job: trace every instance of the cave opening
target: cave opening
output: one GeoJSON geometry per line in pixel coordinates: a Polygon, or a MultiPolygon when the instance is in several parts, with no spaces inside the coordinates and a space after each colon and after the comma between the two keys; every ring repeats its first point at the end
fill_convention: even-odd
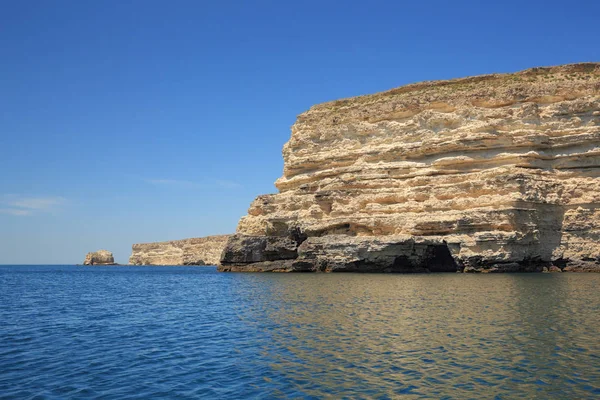
{"type": "Polygon", "coordinates": [[[425,263],[427,264],[426,267],[430,272],[457,272],[459,269],[459,267],[455,260],[452,256],[450,250],[446,244],[434,245],[431,251],[431,256],[425,263]]]}
{"type": "Polygon", "coordinates": [[[418,257],[408,256],[405,254],[400,254],[396,256],[390,269],[391,272],[402,272],[406,273],[415,272],[457,272],[460,268],[452,256],[447,244],[436,244],[434,245],[427,245],[424,257],[418,257]]]}

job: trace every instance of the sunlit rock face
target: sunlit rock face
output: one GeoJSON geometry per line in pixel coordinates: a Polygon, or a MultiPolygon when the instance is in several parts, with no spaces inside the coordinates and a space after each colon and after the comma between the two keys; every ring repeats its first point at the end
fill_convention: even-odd
{"type": "MultiPolygon", "coordinates": [[[[564,270],[597,270],[600,257],[600,150],[600,62],[531,69],[513,74],[497,74],[444,81],[417,83],[385,92],[317,105],[300,115],[283,150],[284,174],[276,183],[279,193],[259,196],[239,223],[237,235],[257,237],[287,237],[295,240],[299,250],[293,263],[287,256],[287,270],[344,270],[332,259],[342,257],[333,248],[336,242],[354,256],[341,264],[361,263],[371,257],[364,241],[398,243],[404,240],[446,246],[459,271],[492,272],[540,270],[554,266],[564,270]],[[308,247],[314,237],[328,242],[316,258],[302,253],[302,246],[308,247]]],[[[256,268],[252,262],[228,262],[223,269],[247,270],[256,268]]],[[[397,257],[407,256],[398,248],[397,257]]],[[[427,269],[427,264],[414,267],[427,269]]]]}
{"type": "Polygon", "coordinates": [[[99,250],[99,251],[87,253],[83,265],[115,265],[114,256],[110,251],[106,250],[99,250]]]}
{"type": "Polygon", "coordinates": [[[132,253],[129,260],[129,264],[134,265],[218,265],[221,253],[225,245],[229,235],[216,235],[199,238],[195,238],[163,242],[136,244],[132,245],[132,253]]]}

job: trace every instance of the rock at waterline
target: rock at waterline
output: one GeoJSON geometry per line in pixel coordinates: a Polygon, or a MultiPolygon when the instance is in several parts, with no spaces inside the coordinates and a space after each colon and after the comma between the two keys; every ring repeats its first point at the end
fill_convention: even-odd
{"type": "Polygon", "coordinates": [[[116,265],[112,252],[105,250],[100,250],[95,252],[91,252],[86,255],[83,265],[116,265]]]}

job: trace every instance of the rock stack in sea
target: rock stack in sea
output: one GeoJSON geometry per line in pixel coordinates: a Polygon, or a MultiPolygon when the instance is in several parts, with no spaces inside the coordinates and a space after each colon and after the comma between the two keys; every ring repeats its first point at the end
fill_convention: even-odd
{"type": "Polygon", "coordinates": [[[222,251],[230,235],[216,235],[199,238],[194,238],[163,242],[136,244],[132,245],[132,253],[128,262],[133,265],[218,265],[222,251]]]}
{"type": "Polygon", "coordinates": [[[443,81],[417,83],[385,92],[316,105],[300,115],[292,128],[291,140],[283,147],[284,174],[276,183],[278,194],[261,195],[255,200],[222,253],[220,271],[441,271],[498,272],[555,270],[600,272],[600,63],[585,63],[553,67],[535,68],[512,74],[496,74],[443,81]]]}
{"type": "Polygon", "coordinates": [[[99,251],[87,253],[83,265],[116,265],[113,255],[110,251],[104,250],[99,250],[99,251]]]}

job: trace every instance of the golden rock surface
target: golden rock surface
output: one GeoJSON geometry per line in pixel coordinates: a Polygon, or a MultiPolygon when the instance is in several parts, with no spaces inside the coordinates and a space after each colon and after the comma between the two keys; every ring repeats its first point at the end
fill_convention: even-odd
{"type": "Polygon", "coordinates": [[[129,260],[129,264],[134,265],[218,265],[223,248],[230,235],[216,235],[199,238],[194,238],[164,242],[160,242],[137,244],[132,245],[132,253],[129,260]]]}
{"type": "Polygon", "coordinates": [[[299,115],[289,140],[283,148],[284,175],[275,182],[280,193],[259,196],[239,223],[237,233],[254,236],[278,236],[297,228],[309,238],[340,234],[355,237],[409,236],[418,239],[425,238],[447,243],[453,258],[467,267],[471,260],[508,263],[533,259],[544,261],[567,260],[589,262],[600,259],[600,69],[600,63],[584,63],[531,69],[512,74],[496,74],[442,81],[417,83],[380,93],[319,104],[299,115]]]}

